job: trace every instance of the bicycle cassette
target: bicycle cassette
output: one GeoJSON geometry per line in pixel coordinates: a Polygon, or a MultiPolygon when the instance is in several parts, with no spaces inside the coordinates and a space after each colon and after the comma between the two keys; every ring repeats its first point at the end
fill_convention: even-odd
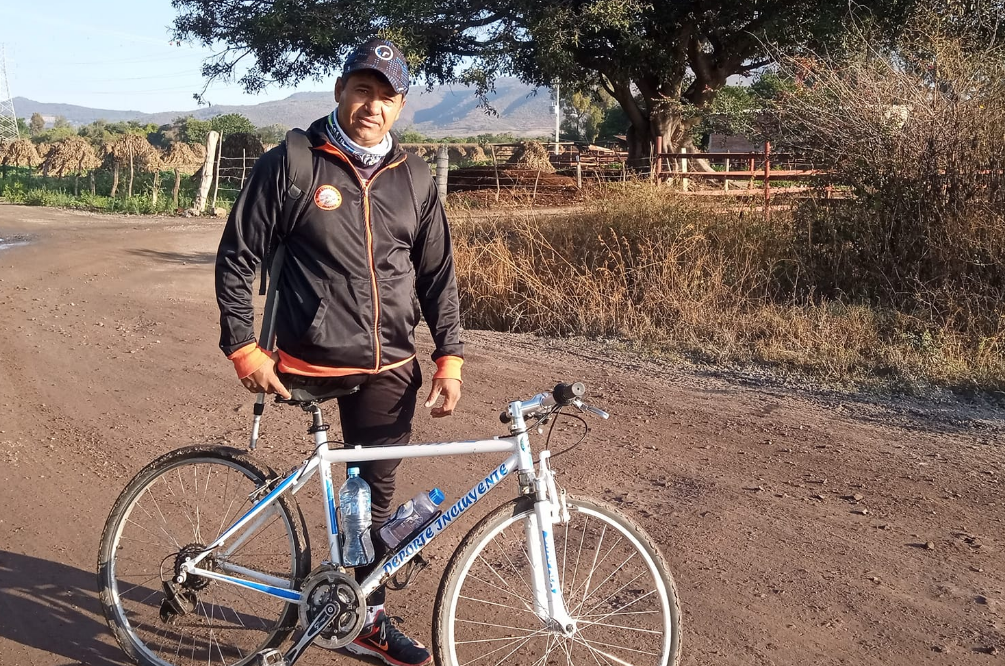
{"type": "Polygon", "coordinates": [[[326,565],[318,568],[306,578],[301,592],[302,598],[299,610],[299,617],[302,628],[309,627],[313,621],[328,604],[333,604],[336,609],[334,617],[329,624],[314,640],[314,644],[327,649],[334,649],[342,647],[352,641],[362,629],[366,612],[366,604],[365,599],[357,583],[353,578],[326,565]]]}

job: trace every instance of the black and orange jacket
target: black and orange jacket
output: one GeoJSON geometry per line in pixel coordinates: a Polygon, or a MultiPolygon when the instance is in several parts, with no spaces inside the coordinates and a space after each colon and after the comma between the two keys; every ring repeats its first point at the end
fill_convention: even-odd
{"type": "Polygon", "coordinates": [[[326,140],[324,117],[308,127],[307,135],[312,145],[314,175],[308,203],[292,226],[282,217],[287,188],[285,143],[267,152],[257,162],[228,219],[217,254],[216,291],[221,314],[221,347],[243,378],[262,366],[266,353],[255,341],[252,294],[258,264],[266,257],[274,231],[287,246],[286,258],[278,283],[280,294],[275,320],[280,371],[311,376],[335,376],[380,372],[409,362],[415,355],[414,332],[421,313],[430,328],[435,345],[436,377],[460,378],[462,352],[458,299],[448,225],[431,178],[414,179],[409,175],[429,168],[423,160],[402,150],[396,142],[382,166],[365,182],[344,153],[326,140]],[[427,184],[423,191],[415,191],[414,183],[427,184]]]}

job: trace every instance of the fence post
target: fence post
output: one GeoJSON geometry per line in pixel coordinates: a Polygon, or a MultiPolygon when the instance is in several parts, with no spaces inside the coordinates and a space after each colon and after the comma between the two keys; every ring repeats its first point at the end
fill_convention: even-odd
{"type": "Polygon", "coordinates": [[[730,170],[730,159],[727,157],[725,160],[725,173],[727,174],[724,178],[724,188],[723,186],[724,191],[729,191],[729,179],[728,174],[730,170]]]}
{"type": "Polygon", "coordinates": [[[770,141],[765,141],[765,155],[764,178],[764,189],[765,211],[766,220],[770,221],[770,186],[769,182],[770,172],[770,158],[771,146],[770,141]]]}
{"type": "Polygon", "coordinates": [[[447,185],[449,166],[449,152],[446,144],[441,144],[437,150],[435,175],[438,194],[441,202],[445,203],[447,194],[447,185]]]}
{"type": "Polygon", "coordinates": [[[500,193],[500,184],[496,152],[495,148],[495,144],[490,144],[491,152],[493,163],[495,176],[496,190],[495,200],[498,204],[500,193]]]}
{"type": "Polygon", "coordinates": [[[656,159],[654,165],[654,177],[657,183],[659,182],[662,170],[662,165],[663,139],[662,135],[661,136],[656,137],[656,159]]]}
{"type": "Polygon", "coordinates": [[[218,146],[216,165],[215,182],[213,194],[212,203],[213,212],[215,213],[220,176],[220,164],[222,156],[222,131],[220,134],[220,140],[218,146]]]}
{"type": "Polygon", "coordinates": [[[581,157],[579,153],[577,152],[575,159],[577,189],[582,189],[582,174],[581,157]]]}
{"type": "MultiPolygon", "coordinates": [[[[682,178],[681,179],[682,191],[686,192],[689,191],[689,179],[686,174],[687,174],[689,168],[688,159],[686,156],[681,157],[682,178]]],[[[682,145],[681,152],[684,156],[687,152],[687,147],[682,145]]]]}
{"type": "Polygon", "coordinates": [[[207,201],[213,180],[214,172],[213,168],[217,145],[219,138],[219,133],[215,131],[211,131],[207,134],[206,145],[206,157],[202,169],[202,173],[199,190],[193,205],[194,212],[201,215],[205,210],[207,201]]]}
{"type": "Polygon", "coordinates": [[[245,180],[246,162],[246,149],[242,149],[242,164],[240,184],[240,189],[243,189],[244,184],[245,180]]]}

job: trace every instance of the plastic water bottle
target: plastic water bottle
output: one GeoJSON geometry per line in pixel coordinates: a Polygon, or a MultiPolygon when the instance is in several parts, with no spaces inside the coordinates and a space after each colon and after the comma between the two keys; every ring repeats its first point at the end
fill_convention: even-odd
{"type": "Polygon", "coordinates": [[[342,520],[343,544],[343,565],[350,567],[358,567],[372,562],[374,558],[374,550],[370,534],[371,516],[371,491],[366,481],[361,478],[357,467],[350,467],[347,478],[339,490],[339,503],[342,520]]]}
{"type": "Polygon", "coordinates": [[[379,533],[382,540],[389,548],[393,549],[398,545],[409,535],[427,523],[438,511],[438,506],[446,499],[444,494],[438,487],[427,492],[419,493],[416,497],[401,505],[390,519],[380,528],[379,533]]]}

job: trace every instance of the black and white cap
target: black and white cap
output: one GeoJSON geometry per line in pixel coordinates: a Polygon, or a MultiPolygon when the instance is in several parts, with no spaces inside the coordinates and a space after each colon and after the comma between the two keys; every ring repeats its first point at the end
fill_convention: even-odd
{"type": "Polygon", "coordinates": [[[354,72],[367,69],[377,71],[385,77],[396,92],[403,95],[407,94],[410,84],[407,63],[402,53],[392,42],[382,39],[372,39],[359,46],[350,53],[346,60],[343,70],[343,78],[354,72]]]}

